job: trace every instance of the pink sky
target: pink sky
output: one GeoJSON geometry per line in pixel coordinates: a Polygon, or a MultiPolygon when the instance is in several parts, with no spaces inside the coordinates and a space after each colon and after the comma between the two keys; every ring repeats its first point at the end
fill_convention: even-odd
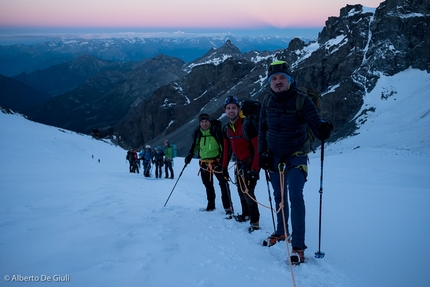
{"type": "Polygon", "coordinates": [[[381,0],[359,0],[352,2],[345,0],[299,0],[295,1],[283,0],[165,0],[158,1],[152,0],[12,0],[0,0],[0,27],[46,27],[59,28],[63,27],[74,28],[90,27],[99,28],[192,28],[223,28],[242,29],[264,27],[274,27],[278,28],[293,27],[322,27],[329,16],[339,16],[340,9],[348,4],[361,4],[365,6],[375,8],[379,6],[381,0]]]}

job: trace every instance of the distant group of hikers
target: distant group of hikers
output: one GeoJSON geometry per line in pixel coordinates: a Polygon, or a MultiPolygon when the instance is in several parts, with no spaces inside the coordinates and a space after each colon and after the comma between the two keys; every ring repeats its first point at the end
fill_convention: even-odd
{"type": "MultiPolygon", "coordinates": [[[[242,222],[250,221],[249,232],[259,230],[260,213],[255,191],[261,168],[265,170],[266,178],[272,184],[274,196],[277,223],[273,234],[262,244],[270,247],[278,242],[287,240],[291,242],[293,255],[298,263],[304,262],[305,238],[305,205],[303,191],[308,172],[308,154],[311,150],[312,136],[322,140],[328,139],[333,129],[331,122],[321,118],[315,103],[308,92],[304,92],[297,84],[290,72],[288,64],[284,61],[275,61],[268,66],[268,81],[271,91],[258,106],[257,115],[249,116],[244,113],[244,101],[240,101],[234,96],[228,96],[224,103],[224,110],[229,122],[223,126],[220,121],[212,118],[205,113],[199,115],[199,125],[192,134],[192,143],[188,154],[185,158],[185,168],[197,153],[199,161],[201,180],[206,189],[207,205],[203,210],[209,212],[215,210],[215,192],[213,178],[217,178],[221,191],[221,201],[227,217],[242,222]],[[229,185],[229,181],[237,186],[241,207],[241,214],[235,215],[229,185]],[[230,178],[229,165],[232,156],[235,162],[234,181],[230,178]],[[288,201],[290,201],[292,233],[290,231],[288,224],[290,210],[288,201]]],[[[147,163],[157,161],[156,154],[140,153],[138,158],[145,158],[147,163]]],[[[165,155],[166,173],[167,178],[167,172],[170,155],[165,155]]],[[[161,164],[159,164],[160,171],[156,176],[161,176],[161,164]]]]}
{"type": "Polygon", "coordinates": [[[140,161],[142,161],[143,171],[143,175],[146,177],[150,177],[150,173],[152,165],[156,166],[155,167],[155,172],[156,178],[162,178],[162,168],[164,165],[165,178],[174,179],[173,163],[173,159],[175,156],[175,146],[170,144],[169,140],[164,140],[164,152],[160,146],[157,146],[153,152],[149,144],[145,145],[145,148],[141,152],[137,153],[136,149],[131,149],[127,152],[126,159],[129,163],[129,173],[139,173],[140,161]]]}

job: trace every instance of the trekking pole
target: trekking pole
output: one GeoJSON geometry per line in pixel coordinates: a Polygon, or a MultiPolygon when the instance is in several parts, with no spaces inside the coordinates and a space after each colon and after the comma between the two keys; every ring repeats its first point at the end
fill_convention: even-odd
{"type": "Polygon", "coordinates": [[[321,229],[322,209],[322,205],[323,185],[323,171],[324,151],[324,140],[322,140],[321,145],[321,166],[320,183],[320,187],[319,191],[320,195],[319,217],[319,235],[318,250],[319,251],[315,252],[315,257],[318,258],[322,258],[326,255],[325,254],[324,252],[321,252],[321,229]]]}
{"type": "Polygon", "coordinates": [[[265,170],[266,180],[268,191],[270,205],[271,209],[272,219],[274,230],[274,232],[276,232],[274,216],[273,211],[272,200],[270,191],[269,180],[270,182],[269,174],[267,170],[265,170]]]}
{"type": "Polygon", "coordinates": [[[174,186],[167,199],[164,205],[164,207],[165,207],[171,196],[179,180],[182,175],[183,172],[187,165],[187,163],[186,163],[183,168],[174,186]]]}

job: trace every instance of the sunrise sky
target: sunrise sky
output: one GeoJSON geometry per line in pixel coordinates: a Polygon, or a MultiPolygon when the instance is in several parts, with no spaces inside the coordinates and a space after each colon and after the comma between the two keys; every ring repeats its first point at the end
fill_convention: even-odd
{"type": "Polygon", "coordinates": [[[159,1],[135,0],[0,0],[0,29],[16,27],[73,28],[183,28],[213,28],[226,29],[230,28],[247,29],[266,27],[284,28],[289,27],[322,27],[329,16],[338,16],[340,9],[348,4],[361,4],[365,6],[377,8],[382,0],[327,0],[323,1],[307,0],[251,0],[163,0],[159,1]]]}
{"type": "Polygon", "coordinates": [[[383,0],[327,0],[323,1],[309,0],[163,0],[38,0],[0,0],[0,45],[6,45],[20,42],[25,43],[29,37],[44,35],[84,34],[89,37],[109,33],[215,33],[229,33],[245,35],[254,35],[305,36],[315,37],[324,25],[329,16],[339,16],[340,10],[348,4],[361,4],[366,7],[377,8],[383,0]]]}

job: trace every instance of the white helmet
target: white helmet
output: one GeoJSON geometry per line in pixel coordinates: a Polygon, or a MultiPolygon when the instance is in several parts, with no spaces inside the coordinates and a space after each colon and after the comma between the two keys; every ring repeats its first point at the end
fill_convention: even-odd
{"type": "Polygon", "coordinates": [[[151,146],[150,145],[146,145],[145,148],[151,148],[151,146]]]}

